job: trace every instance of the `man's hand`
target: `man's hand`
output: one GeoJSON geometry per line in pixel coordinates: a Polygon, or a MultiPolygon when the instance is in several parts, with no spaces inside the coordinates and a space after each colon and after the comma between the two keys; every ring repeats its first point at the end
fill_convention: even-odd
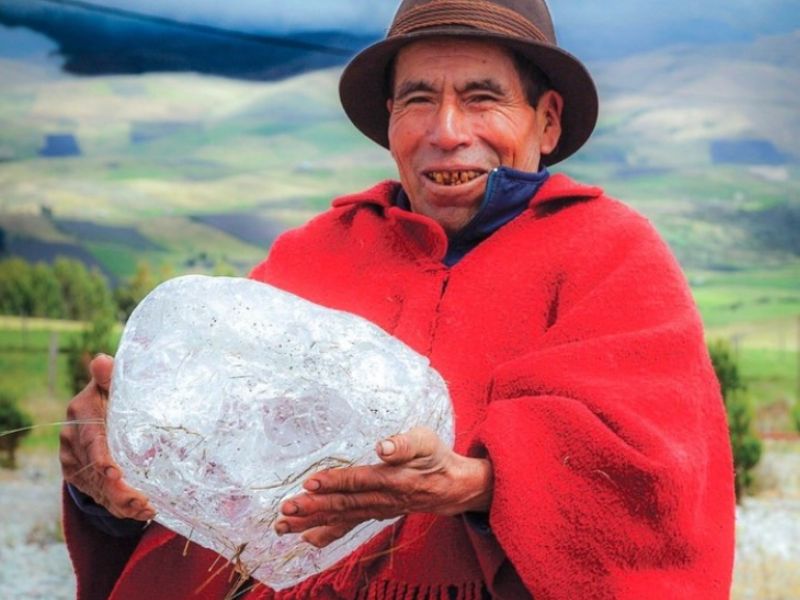
{"type": "Polygon", "coordinates": [[[376,448],[381,464],[356,467],[331,469],[314,474],[304,482],[305,493],[282,502],[281,514],[274,527],[279,534],[303,532],[303,539],[315,546],[322,547],[341,537],[361,522],[371,519],[386,519],[411,513],[431,513],[449,516],[468,511],[484,511],[490,508],[493,486],[492,468],[489,460],[465,457],[450,450],[434,432],[426,428],[415,428],[407,432],[379,442],[376,448]]]}
{"type": "Polygon", "coordinates": [[[107,443],[106,426],[107,401],[113,366],[113,358],[100,354],[90,364],[91,380],[83,390],[70,401],[67,410],[68,423],[62,428],[60,439],[60,459],[64,479],[103,506],[113,515],[119,518],[132,518],[145,521],[154,518],[155,512],[147,498],[123,482],[121,471],[111,458],[107,443]]]}

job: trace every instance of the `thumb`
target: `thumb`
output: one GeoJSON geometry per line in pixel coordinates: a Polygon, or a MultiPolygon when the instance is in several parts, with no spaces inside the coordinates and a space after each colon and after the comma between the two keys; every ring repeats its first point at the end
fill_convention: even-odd
{"type": "Polygon", "coordinates": [[[98,354],[91,362],[89,367],[90,373],[97,386],[108,393],[111,382],[114,360],[112,357],[105,354],[98,354]]]}
{"type": "Polygon", "coordinates": [[[385,463],[395,465],[405,463],[417,458],[431,457],[444,448],[444,444],[436,433],[427,427],[415,427],[407,432],[392,436],[379,442],[376,447],[377,454],[385,463]]]}

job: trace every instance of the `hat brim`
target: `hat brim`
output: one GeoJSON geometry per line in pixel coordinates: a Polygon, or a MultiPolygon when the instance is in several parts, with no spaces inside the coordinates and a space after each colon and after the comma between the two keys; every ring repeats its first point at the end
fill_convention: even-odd
{"type": "Polygon", "coordinates": [[[578,150],[588,139],[596,125],[598,114],[598,98],[595,85],[588,71],[579,60],[567,52],[553,45],[508,37],[464,27],[448,27],[440,29],[428,29],[400,36],[394,36],[369,46],[353,58],[342,73],[339,89],[341,102],[346,113],[355,126],[368,137],[385,148],[389,148],[388,129],[389,115],[386,105],[386,73],[391,62],[402,47],[419,40],[438,37],[470,38],[495,42],[511,49],[528,59],[541,70],[564,99],[562,115],[562,134],[555,151],[542,156],[542,162],[548,166],[562,161],[578,150]]]}

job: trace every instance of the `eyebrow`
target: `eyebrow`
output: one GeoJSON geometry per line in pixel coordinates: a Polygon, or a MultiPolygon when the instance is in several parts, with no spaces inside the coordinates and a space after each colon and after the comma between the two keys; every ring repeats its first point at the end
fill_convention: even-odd
{"type": "Polygon", "coordinates": [[[435,92],[433,85],[428,82],[420,80],[405,81],[401,84],[395,94],[395,99],[401,99],[415,92],[435,92]]]}
{"type": "MultiPolygon", "coordinates": [[[[488,91],[502,96],[506,94],[506,90],[500,83],[493,79],[487,78],[488,79],[470,81],[458,92],[463,93],[477,91],[488,91]]],[[[421,80],[410,80],[402,83],[396,92],[395,99],[400,100],[409,95],[418,92],[435,92],[435,88],[431,83],[421,80]]]]}
{"type": "Polygon", "coordinates": [[[506,94],[506,89],[498,82],[492,79],[486,79],[468,82],[460,92],[485,91],[489,91],[501,96],[506,94]]]}

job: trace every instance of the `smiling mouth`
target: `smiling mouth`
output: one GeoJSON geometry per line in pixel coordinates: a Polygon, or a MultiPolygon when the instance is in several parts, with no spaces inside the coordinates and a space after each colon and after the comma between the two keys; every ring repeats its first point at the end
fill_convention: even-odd
{"type": "Polygon", "coordinates": [[[468,183],[484,174],[484,171],[476,170],[456,170],[454,171],[434,171],[426,172],[425,175],[431,181],[440,185],[454,186],[468,183]]]}

